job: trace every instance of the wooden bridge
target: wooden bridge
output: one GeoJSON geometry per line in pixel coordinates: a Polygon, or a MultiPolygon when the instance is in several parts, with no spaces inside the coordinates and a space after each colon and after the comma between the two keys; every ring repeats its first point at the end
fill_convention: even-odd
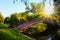
{"type": "Polygon", "coordinates": [[[18,26],[16,27],[20,30],[25,27],[28,27],[34,24],[41,22],[46,23],[48,25],[46,30],[38,34],[32,35],[30,35],[30,37],[35,38],[37,38],[38,35],[41,39],[42,36],[46,37],[43,39],[47,39],[54,36],[58,28],[58,27],[57,23],[51,20],[52,19],[47,19],[37,18],[31,21],[18,26]]]}

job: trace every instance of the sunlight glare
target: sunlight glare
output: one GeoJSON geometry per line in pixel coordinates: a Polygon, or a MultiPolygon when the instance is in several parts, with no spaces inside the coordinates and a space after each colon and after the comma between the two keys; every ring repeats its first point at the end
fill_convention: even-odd
{"type": "Polygon", "coordinates": [[[54,9],[53,2],[51,2],[51,6],[49,3],[45,3],[48,5],[45,5],[44,9],[45,15],[50,16],[54,13],[53,7],[54,9]]]}
{"type": "Polygon", "coordinates": [[[53,13],[53,6],[46,6],[44,9],[46,15],[52,15],[53,13]]]}

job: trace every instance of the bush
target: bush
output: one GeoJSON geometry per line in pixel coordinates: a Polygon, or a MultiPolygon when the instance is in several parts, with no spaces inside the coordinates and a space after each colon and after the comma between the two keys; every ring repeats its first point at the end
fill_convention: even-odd
{"type": "Polygon", "coordinates": [[[5,24],[1,23],[0,24],[0,29],[3,28],[7,28],[7,26],[5,24]]]}
{"type": "Polygon", "coordinates": [[[10,28],[10,30],[6,29],[7,30],[1,29],[0,32],[0,40],[30,40],[22,34],[16,31],[13,31],[16,29],[11,30],[10,28]]]}
{"type": "Polygon", "coordinates": [[[25,32],[23,33],[30,34],[36,34],[42,32],[36,28],[30,27],[22,32],[25,32]]]}
{"type": "Polygon", "coordinates": [[[58,22],[60,25],[60,18],[58,18],[58,22]]]}

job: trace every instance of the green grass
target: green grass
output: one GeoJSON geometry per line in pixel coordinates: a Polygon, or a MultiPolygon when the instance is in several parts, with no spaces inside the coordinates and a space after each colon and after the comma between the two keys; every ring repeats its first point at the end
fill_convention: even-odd
{"type": "Polygon", "coordinates": [[[31,40],[29,38],[25,37],[25,36],[14,29],[11,30],[7,29],[0,29],[0,40],[31,40]]]}
{"type": "Polygon", "coordinates": [[[4,23],[0,23],[0,29],[3,28],[7,28],[7,27],[4,23]]]}

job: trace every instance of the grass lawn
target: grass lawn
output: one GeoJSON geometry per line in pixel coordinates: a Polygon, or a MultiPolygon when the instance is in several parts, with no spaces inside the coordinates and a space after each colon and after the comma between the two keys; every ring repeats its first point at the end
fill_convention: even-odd
{"type": "Polygon", "coordinates": [[[3,28],[7,28],[7,27],[4,23],[0,23],[0,29],[3,28]]]}
{"type": "Polygon", "coordinates": [[[6,29],[0,29],[0,40],[30,40],[30,39],[26,37],[22,34],[17,31],[16,32],[13,28],[12,30],[6,29]]]}

